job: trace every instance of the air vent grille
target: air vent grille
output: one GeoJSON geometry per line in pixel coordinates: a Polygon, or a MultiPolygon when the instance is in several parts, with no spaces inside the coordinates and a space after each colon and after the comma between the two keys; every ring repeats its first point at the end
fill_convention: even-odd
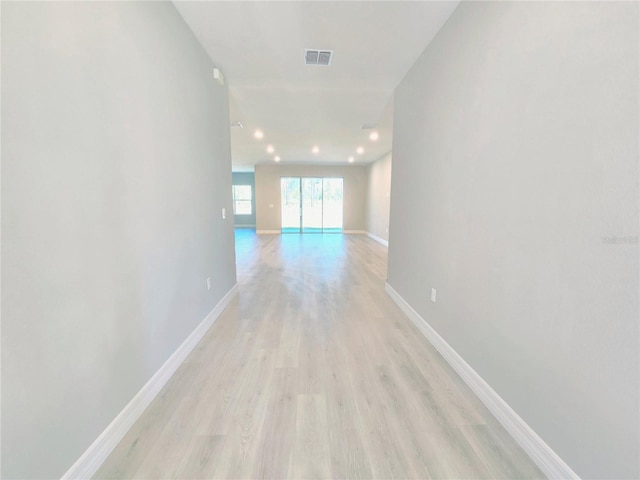
{"type": "Polygon", "coordinates": [[[321,65],[328,66],[331,60],[331,52],[329,51],[321,51],[319,52],[318,61],[318,65],[321,65]]]}
{"type": "Polygon", "coordinates": [[[333,53],[333,51],[329,50],[307,49],[305,51],[305,64],[310,65],[315,65],[326,66],[330,65],[333,53]]]}
{"type": "Polygon", "coordinates": [[[305,63],[309,65],[314,65],[318,63],[318,59],[319,53],[317,50],[306,50],[305,53],[305,63]]]}

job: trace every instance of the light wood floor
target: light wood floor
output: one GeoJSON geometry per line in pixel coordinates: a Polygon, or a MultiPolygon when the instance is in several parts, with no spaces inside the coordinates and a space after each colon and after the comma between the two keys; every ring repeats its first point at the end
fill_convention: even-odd
{"type": "Polygon", "coordinates": [[[541,478],[545,477],[385,293],[386,249],[363,235],[291,235],[257,236],[248,229],[237,233],[239,297],[231,304],[96,474],[99,479],[149,478],[307,479],[478,478],[541,478]]]}

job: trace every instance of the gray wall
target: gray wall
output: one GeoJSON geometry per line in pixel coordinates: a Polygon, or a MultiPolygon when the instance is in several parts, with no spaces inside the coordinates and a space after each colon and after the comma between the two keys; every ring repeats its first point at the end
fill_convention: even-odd
{"type": "Polygon", "coordinates": [[[372,234],[384,240],[388,240],[390,205],[390,198],[392,159],[391,153],[388,153],[370,165],[367,169],[368,178],[367,197],[367,231],[372,234]]]}
{"type": "Polygon", "coordinates": [[[279,231],[281,227],[281,177],[343,177],[344,198],[343,229],[364,231],[366,227],[366,199],[367,177],[366,166],[317,166],[275,165],[256,165],[255,170],[256,192],[256,230],[263,230],[279,231]]]}
{"type": "Polygon", "coordinates": [[[232,218],[221,220],[221,207],[231,208],[231,169],[227,91],[213,80],[211,62],[171,3],[148,2],[2,3],[2,478],[58,478],[70,467],[235,283],[232,218]],[[205,278],[212,276],[212,290],[207,291],[205,278]]]}
{"type": "Polygon", "coordinates": [[[255,174],[252,172],[233,172],[232,178],[233,185],[251,185],[253,194],[252,199],[252,215],[234,215],[234,226],[255,227],[256,223],[256,208],[255,185],[255,174]]]}
{"type": "Polygon", "coordinates": [[[596,479],[639,478],[638,218],[639,98],[639,4],[634,2],[463,2],[395,91],[395,102],[389,266],[389,282],[580,476],[596,479]],[[431,287],[438,289],[437,304],[428,300],[431,287]]]}

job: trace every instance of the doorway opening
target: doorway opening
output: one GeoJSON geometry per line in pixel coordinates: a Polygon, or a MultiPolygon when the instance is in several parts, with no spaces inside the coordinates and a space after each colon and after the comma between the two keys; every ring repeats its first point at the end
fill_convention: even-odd
{"type": "Polygon", "coordinates": [[[343,229],[343,178],[291,177],[281,177],[281,233],[341,233],[343,229]]]}

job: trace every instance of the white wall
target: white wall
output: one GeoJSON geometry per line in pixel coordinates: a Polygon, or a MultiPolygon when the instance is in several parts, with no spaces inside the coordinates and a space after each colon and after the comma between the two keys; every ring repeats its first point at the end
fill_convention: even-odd
{"type": "Polygon", "coordinates": [[[638,176],[639,140],[639,4],[634,2],[463,2],[395,91],[395,101],[389,267],[389,283],[458,352],[581,477],[597,479],[639,478],[638,176]],[[437,304],[429,301],[430,288],[437,288],[437,304]]]}
{"type": "Polygon", "coordinates": [[[219,209],[231,210],[231,170],[227,92],[212,79],[212,63],[170,2],[122,2],[50,3],[2,2],[2,478],[60,478],[235,283],[232,215],[223,222],[219,209]],[[205,277],[212,276],[212,291],[206,291],[205,277]]]}
{"type": "Polygon", "coordinates": [[[388,241],[391,179],[392,163],[391,153],[388,153],[370,165],[367,169],[368,178],[367,191],[367,232],[374,235],[379,238],[388,241]]]}
{"type": "Polygon", "coordinates": [[[279,231],[281,227],[281,177],[326,177],[343,178],[344,196],[343,225],[344,231],[353,230],[365,231],[366,223],[366,190],[367,186],[366,167],[362,166],[318,166],[296,165],[256,165],[255,170],[256,198],[256,230],[261,231],[279,231]]]}

